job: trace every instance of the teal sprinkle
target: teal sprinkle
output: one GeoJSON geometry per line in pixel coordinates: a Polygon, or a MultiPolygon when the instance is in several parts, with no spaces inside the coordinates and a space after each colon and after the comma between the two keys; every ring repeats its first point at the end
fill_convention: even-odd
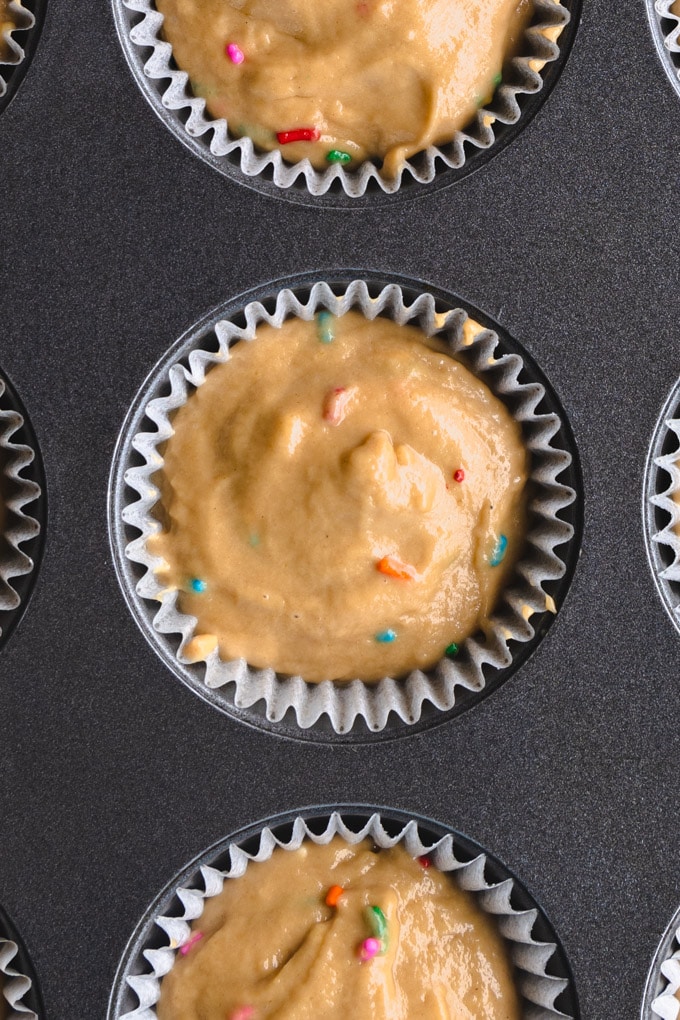
{"type": "Polygon", "coordinates": [[[379,643],[390,643],[394,641],[397,636],[396,631],[390,628],[384,631],[380,632],[375,635],[375,640],[379,643]]]}
{"type": "Polygon", "coordinates": [[[207,587],[207,583],[203,580],[197,578],[193,578],[190,582],[190,588],[195,592],[200,594],[206,591],[207,587]]]}
{"type": "Polygon", "coordinates": [[[508,544],[508,540],[506,536],[502,534],[500,534],[490,560],[490,565],[494,567],[498,566],[504,559],[508,544]]]}
{"type": "Polygon", "coordinates": [[[333,320],[333,315],[327,311],[322,311],[317,316],[317,331],[320,342],[327,344],[331,343],[334,339],[333,320]]]}
{"type": "Polygon", "coordinates": [[[501,84],[502,80],[502,72],[498,72],[494,77],[493,79],[493,83],[494,87],[498,87],[501,84]]]}
{"type": "Polygon", "coordinates": [[[249,545],[252,547],[257,547],[260,542],[260,537],[254,533],[249,536],[249,545]]]}
{"type": "Polygon", "coordinates": [[[328,152],[326,156],[326,160],[331,163],[349,164],[352,158],[350,154],[341,150],[334,149],[328,152]]]}
{"type": "Polygon", "coordinates": [[[456,656],[459,650],[459,645],[453,642],[448,646],[446,647],[445,651],[445,655],[450,656],[456,656]]]}
{"type": "Polygon", "coordinates": [[[381,941],[381,952],[386,953],[388,946],[388,927],[386,918],[381,908],[376,905],[372,905],[366,908],[365,914],[367,922],[371,930],[373,935],[381,941]]]}

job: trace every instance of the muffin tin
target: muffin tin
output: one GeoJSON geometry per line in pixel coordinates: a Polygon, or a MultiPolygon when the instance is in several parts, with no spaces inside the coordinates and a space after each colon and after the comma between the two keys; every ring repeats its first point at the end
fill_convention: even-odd
{"type": "Polygon", "coordinates": [[[445,188],[426,187],[417,203],[367,197],[358,208],[284,202],[215,172],[181,145],[147,107],[119,46],[111,7],[67,0],[48,5],[39,46],[19,89],[0,117],[3,235],[0,367],[22,398],[42,453],[50,500],[43,559],[29,606],[0,653],[1,839],[0,902],[15,920],[39,976],[47,1020],[104,1018],[120,955],[152,897],[189,861],[229,833],[299,805],[373,802],[431,818],[485,846],[527,885],[558,931],[584,1016],[637,1016],[650,963],[680,896],[674,793],[677,784],[678,642],[647,561],[642,513],[645,466],[656,424],[680,372],[676,234],[673,221],[680,100],[668,80],[642,7],[618,12],[614,61],[612,12],[599,0],[588,4],[556,87],[529,124],[479,170],[445,188]],[[402,276],[481,308],[540,365],[567,413],[583,470],[584,536],[571,587],[546,637],[512,677],[470,710],[435,727],[395,740],[345,744],[286,739],[210,709],[175,680],[138,630],[118,586],[108,542],[106,502],[115,444],[129,408],[152,367],[207,310],[297,273],[324,279],[340,266],[349,275],[402,276]]]}

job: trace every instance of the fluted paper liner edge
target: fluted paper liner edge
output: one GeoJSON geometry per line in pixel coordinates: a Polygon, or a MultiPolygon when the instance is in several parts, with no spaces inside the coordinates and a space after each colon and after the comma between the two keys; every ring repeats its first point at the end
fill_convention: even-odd
{"type": "Polygon", "coordinates": [[[10,0],[8,7],[8,13],[16,19],[16,24],[10,30],[3,32],[0,42],[4,42],[8,52],[8,56],[4,60],[0,58],[0,99],[5,94],[7,86],[3,73],[3,68],[12,67],[21,63],[25,56],[24,50],[13,37],[14,32],[32,28],[35,24],[35,19],[32,13],[21,5],[20,0],[10,0]]]}
{"type": "Polygon", "coordinates": [[[306,838],[317,844],[325,844],[338,835],[352,845],[370,837],[383,850],[402,843],[409,854],[415,857],[427,854],[441,871],[452,873],[461,888],[474,894],[478,905],[495,918],[498,929],[508,946],[510,956],[515,966],[517,988],[525,999],[523,1020],[546,1020],[567,1016],[556,1008],[555,1001],[568,984],[566,979],[550,975],[547,966],[556,949],[556,944],[534,941],[532,931],[539,912],[535,909],[517,911],[510,905],[514,883],[511,877],[497,884],[489,883],[485,876],[486,856],[483,852],[469,862],[459,861],[455,854],[452,835],[446,835],[431,845],[422,843],[417,820],[408,821],[397,835],[391,837],[383,826],[380,814],[374,813],[358,833],[348,827],[339,812],[333,812],[323,833],[313,833],[302,816],[295,819],[290,840],[284,843],[266,826],[260,834],[258,850],[251,855],[233,843],[229,849],[230,867],[225,871],[204,865],[196,872],[196,879],[202,881],[203,889],[179,887],[175,893],[181,905],[176,916],[156,916],[152,923],[167,936],[168,946],[158,949],[145,949],[141,952],[149,965],[149,973],[125,976],[125,981],[137,998],[139,1005],[131,1011],[114,1015],[110,1020],[157,1020],[155,1006],[159,999],[161,980],[172,968],[177,950],[190,939],[190,922],[201,916],[205,900],[220,893],[225,881],[241,877],[251,861],[267,861],[277,846],[289,850],[298,849],[306,838]]]}
{"type": "Polygon", "coordinates": [[[30,978],[21,974],[12,966],[12,962],[17,955],[18,947],[13,941],[0,937],[0,973],[3,977],[3,988],[0,994],[4,996],[10,1008],[8,1020],[38,1020],[37,1014],[21,1001],[33,986],[30,978]]]}
{"type": "Polygon", "coordinates": [[[125,556],[146,568],[135,589],[138,597],[162,602],[152,624],[158,635],[182,634],[178,652],[168,643],[173,658],[187,664],[182,652],[194,633],[196,619],[177,610],[178,592],[165,593],[154,572],[162,563],[148,552],[147,539],[161,527],[152,512],[160,496],[151,476],[163,466],[159,446],[172,435],[171,415],[187,400],[191,388],[200,385],[211,365],[228,360],[230,343],[240,339],[252,339],[260,322],[278,326],[291,315],[310,320],[322,308],[338,316],[355,307],[369,319],[385,313],[399,324],[412,323],[443,341],[507,404],[512,398],[511,414],[522,425],[524,440],[531,457],[529,510],[536,523],[529,530],[524,554],[517,563],[512,584],[502,591],[486,636],[479,633],[465,640],[455,661],[444,658],[427,675],[418,669],[398,681],[387,677],[372,685],[357,680],[343,684],[327,681],[312,685],[299,677],[282,677],[270,669],[252,670],[244,660],[222,661],[216,648],[205,660],[205,684],[209,689],[235,684],[234,703],[239,708],[249,708],[263,698],[268,720],[278,723],[291,708],[301,728],[309,728],[326,713],[336,732],[347,732],[361,715],[372,732],[383,729],[392,710],[406,723],[417,722],[427,701],[443,712],[454,707],[456,685],[478,692],[485,686],[483,667],[488,664],[501,670],[512,662],[509,640],[525,643],[535,636],[530,617],[551,605],[543,584],[562,577],[566,566],[554,549],[573,538],[573,528],[556,515],[576,499],[575,491],[557,480],[572,461],[571,454],[551,444],[561,425],[557,415],[537,412],[545,391],[538,382],[521,383],[518,378],[525,364],[517,354],[493,355],[499,342],[496,333],[484,328],[471,339],[463,328],[468,314],[457,308],[443,315],[436,312],[434,297],[424,292],[407,306],[400,286],[389,284],[373,299],[364,281],[353,281],[339,297],[327,283],[315,283],[305,304],[290,289],[279,292],[273,314],[257,301],[245,307],[245,328],[225,320],[213,323],[220,349],[214,354],[195,348],[187,357],[189,368],[174,363],[167,373],[170,395],[149,401],[145,409],[158,431],[138,433],[131,442],[145,464],[127,469],[124,482],[140,496],[121,511],[124,522],[142,533],[125,547],[125,556]]]}
{"type": "MultiPolygon", "coordinates": [[[[655,0],[654,8],[659,17],[672,23],[674,27],[665,35],[663,40],[665,49],[670,53],[680,54],[680,15],[673,13],[671,9],[675,4],[677,0],[655,0]]],[[[676,79],[680,80],[680,68],[673,66],[672,71],[676,79]]]]}
{"type": "Polygon", "coordinates": [[[17,411],[2,405],[6,386],[0,377],[0,471],[3,477],[9,481],[11,491],[6,500],[8,515],[6,530],[0,534],[0,610],[6,611],[18,608],[21,600],[12,585],[12,579],[30,573],[34,566],[32,559],[21,549],[21,545],[36,536],[40,529],[38,522],[26,511],[26,507],[41,495],[40,487],[34,482],[23,477],[22,472],[34,459],[35,453],[29,446],[13,443],[12,437],[24,424],[23,417],[17,411]]]}
{"type": "Polygon", "coordinates": [[[179,128],[194,140],[212,133],[206,145],[213,157],[232,162],[237,157],[242,174],[251,178],[267,172],[280,189],[290,188],[300,177],[311,195],[324,195],[338,179],[346,195],[352,198],[364,196],[370,180],[376,181],[382,191],[389,194],[398,192],[405,173],[424,185],[433,181],[438,172],[438,162],[449,168],[461,168],[466,162],[466,148],[487,149],[495,142],[494,122],[509,125],[517,123],[522,115],[517,96],[538,93],[544,84],[540,72],[545,64],[555,61],[559,55],[559,46],[548,37],[553,32],[560,33],[570,21],[569,11],[556,0],[535,0],[534,7],[539,21],[525,31],[528,54],[511,60],[513,75],[520,77],[520,84],[501,83],[488,107],[480,109],[466,131],[457,131],[451,142],[437,146],[431,146],[407,160],[394,178],[385,177],[371,161],[365,161],[355,170],[349,171],[337,163],[323,170],[315,169],[307,159],[294,164],[287,163],[279,151],[266,152],[258,151],[249,136],[231,137],[226,119],[215,119],[206,113],[205,99],[192,96],[187,72],[178,69],[172,62],[172,46],[161,38],[163,15],[156,10],[153,0],[114,0],[114,5],[120,7],[119,22],[126,27],[121,29],[139,59],[150,48],[153,52],[143,64],[143,74],[150,80],[170,80],[161,96],[146,93],[162,118],[171,115],[179,128]],[[131,27],[125,10],[144,17],[131,27]]]}

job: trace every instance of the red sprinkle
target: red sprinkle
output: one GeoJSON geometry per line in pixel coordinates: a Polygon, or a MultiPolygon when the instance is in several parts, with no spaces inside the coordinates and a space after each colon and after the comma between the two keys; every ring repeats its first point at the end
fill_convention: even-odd
{"type": "Polygon", "coordinates": [[[186,956],[196,943],[203,938],[203,933],[199,931],[194,933],[188,941],[184,945],[180,947],[179,951],[182,956],[186,956]]]}
{"type": "Polygon", "coordinates": [[[320,137],[320,133],[319,128],[300,128],[287,131],[278,132],[276,136],[279,143],[283,145],[299,141],[318,141],[320,137]]]}
{"type": "Polygon", "coordinates": [[[384,556],[376,565],[376,569],[380,572],[388,576],[403,580],[412,580],[416,579],[417,575],[415,568],[391,556],[384,556]]]}
{"type": "Polygon", "coordinates": [[[344,889],[338,885],[332,885],[329,889],[325,898],[325,903],[330,907],[336,907],[340,898],[344,894],[344,889]]]}
{"type": "Polygon", "coordinates": [[[465,473],[463,469],[459,468],[454,472],[453,477],[454,481],[461,483],[465,477],[465,473]]]}
{"type": "Polygon", "coordinates": [[[333,425],[338,425],[345,419],[348,406],[356,391],[356,387],[352,387],[348,389],[344,387],[337,387],[327,393],[324,400],[323,407],[323,420],[333,425]]]}
{"type": "Polygon", "coordinates": [[[418,858],[419,863],[423,869],[427,869],[432,865],[431,859],[426,854],[418,858]]]}

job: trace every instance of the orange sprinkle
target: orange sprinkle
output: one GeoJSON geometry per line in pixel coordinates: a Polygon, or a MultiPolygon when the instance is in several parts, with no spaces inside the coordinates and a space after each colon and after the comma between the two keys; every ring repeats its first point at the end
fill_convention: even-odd
{"type": "Polygon", "coordinates": [[[338,885],[332,885],[328,891],[325,900],[327,906],[332,907],[336,907],[340,898],[344,894],[344,889],[338,885]]]}
{"type": "Polygon", "coordinates": [[[390,556],[384,556],[376,565],[378,571],[388,576],[404,580],[412,580],[416,579],[417,575],[415,568],[410,565],[406,564],[394,557],[390,556]]]}

